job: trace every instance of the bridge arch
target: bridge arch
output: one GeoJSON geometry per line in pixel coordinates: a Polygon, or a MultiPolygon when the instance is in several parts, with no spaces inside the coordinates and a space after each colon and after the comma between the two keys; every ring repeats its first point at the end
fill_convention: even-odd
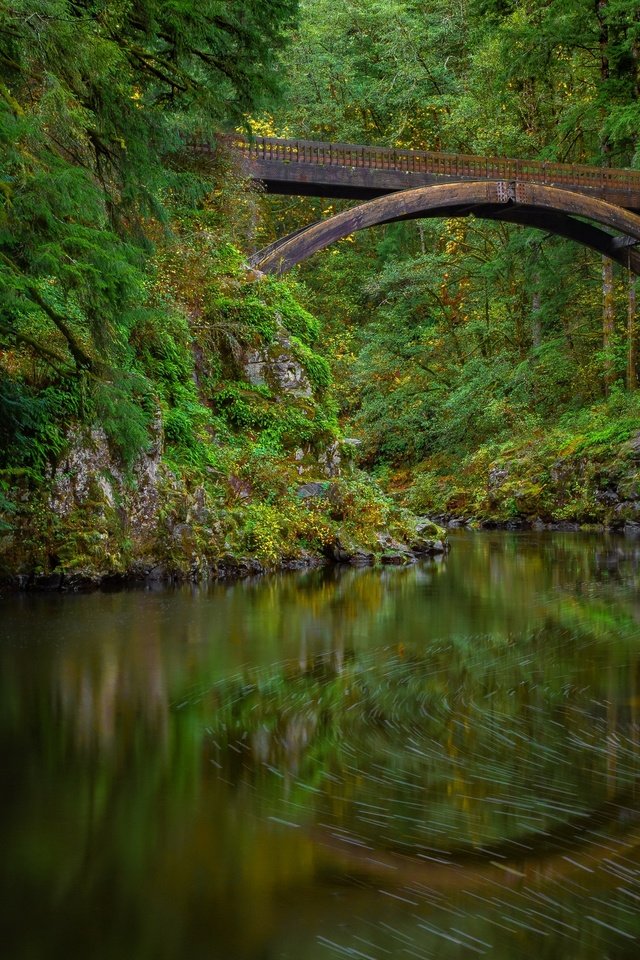
{"type": "Polygon", "coordinates": [[[473,215],[483,218],[513,222],[538,228],[573,240],[610,257],[640,275],[640,252],[633,248],[640,243],[640,216],[626,209],[582,193],[547,185],[514,181],[468,181],[464,182],[430,185],[380,196],[295,232],[253,255],[251,265],[264,272],[281,274],[337,241],[359,230],[400,220],[473,215]]]}

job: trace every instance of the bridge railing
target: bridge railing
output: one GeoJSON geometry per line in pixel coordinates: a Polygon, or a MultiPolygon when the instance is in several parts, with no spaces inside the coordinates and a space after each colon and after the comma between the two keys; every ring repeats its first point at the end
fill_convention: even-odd
{"type": "MultiPolygon", "coordinates": [[[[596,188],[640,190],[640,170],[620,169],[543,161],[525,160],[380,147],[263,137],[256,137],[250,140],[242,135],[227,135],[221,139],[231,148],[251,160],[322,166],[334,166],[430,174],[454,178],[471,179],[518,180],[552,184],[579,184],[596,188]]],[[[215,153],[217,144],[203,141],[193,141],[190,148],[197,153],[215,153]]]]}

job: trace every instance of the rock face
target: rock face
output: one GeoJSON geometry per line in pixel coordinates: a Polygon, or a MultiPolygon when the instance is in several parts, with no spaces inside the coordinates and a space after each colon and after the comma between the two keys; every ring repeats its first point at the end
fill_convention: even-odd
{"type": "Polygon", "coordinates": [[[376,538],[381,550],[380,562],[385,565],[403,565],[415,562],[416,556],[408,546],[386,533],[377,533],[376,538]]]}
{"type": "Polygon", "coordinates": [[[218,547],[221,538],[218,524],[202,486],[188,491],[184,484],[162,461],[162,432],[158,420],[148,448],[126,472],[114,454],[102,429],[88,433],[70,432],[68,450],[53,472],[46,488],[24,493],[15,528],[0,544],[0,571],[19,578],[18,585],[32,585],[46,589],[76,589],[120,578],[162,580],[178,577],[206,578],[211,574],[207,555],[218,547]]]}
{"type": "Polygon", "coordinates": [[[296,496],[301,499],[321,498],[324,499],[329,497],[330,493],[330,488],[327,483],[317,482],[309,482],[299,487],[296,492],[296,496]]]}
{"type": "Polygon", "coordinates": [[[327,446],[325,450],[318,456],[318,462],[325,476],[330,477],[336,477],[340,476],[342,459],[341,449],[342,443],[337,440],[327,446]]]}
{"type": "Polygon", "coordinates": [[[309,398],[313,395],[312,387],[303,366],[294,357],[291,341],[284,327],[280,326],[274,342],[267,346],[247,351],[241,364],[248,382],[255,386],[270,386],[276,394],[291,394],[296,397],[309,398]]]}
{"type": "MultiPolygon", "coordinates": [[[[302,401],[301,405],[307,416],[311,407],[303,401],[314,401],[313,387],[303,365],[296,356],[292,340],[283,323],[279,320],[275,340],[269,344],[246,350],[240,360],[241,369],[246,380],[254,386],[267,386],[274,396],[286,403],[293,398],[302,401]]],[[[318,470],[328,478],[340,476],[342,460],[350,457],[345,455],[347,445],[360,442],[333,440],[327,443],[325,448],[319,452],[309,445],[295,449],[294,456],[299,476],[307,474],[317,475],[318,470]]]]}
{"type": "Polygon", "coordinates": [[[65,518],[92,505],[100,511],[114,511],[128,531],[133,544],[140,549],[155,531],[160,507],[159,487],[161,476],[162,436],[160,425],[157,421],[149,449],[135,461],[130,477],[125,478],[122,469],[109,447],[107,437],[102,429],[93,429],[88,437],[72,432],[68,452],[53,473],[48,505],[54,514],[65,518]]]}
{"type": "MultiPolygon", "coordinates": [[[[251,577],[266,571],[258,558],[235,553],[228,541],[229,525],[223,521],[218,504],[212,503],[202,486],[189,490],[162,461],[160,435],[127,475],[116,463],[104,433],[94,430],[89,436],[73,435],[69,450],[52,475],[43,506],[48,528],[33,531],[33,518],[39,504],[30,504],[30,521],[0,542],[0,575],[10,573],[16,587],[50,590],[77,590],[130,579],[161,582],[179,579],[203,580],[251,577]]],[[[405,526],[401,539],[382,530],[375,535],[375,549],[355,541],[339,520],[338,533],[324,548],[325,561],[358,566],[411,564],[421,557],[445,553],[449,549],[444,532],[424,517],[419,519],[410,530],[405,526]]],[[[337,491],[338,480],[309,481],[296,490],[299,500],[324,504],[330,516],[344,506],[337,491]]],[[[279,558],[278,565],[282,570],[317,565],[323,557],[303,550],[300,555],[279,558]]]]}

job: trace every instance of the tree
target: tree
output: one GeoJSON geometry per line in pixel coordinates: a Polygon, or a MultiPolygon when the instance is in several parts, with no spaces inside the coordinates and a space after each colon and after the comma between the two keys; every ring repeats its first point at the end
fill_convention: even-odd
{"type": "Polygon", "coordinates": [[[209,178],[181,168],[178,162],[185,140],[197,129],[212,137],[222,126],[240,124],[248,111],[271,105],[280,87],[279,56],[295,18],[298,0],[203,0],[199,3],[162,0],[13,0],[0,6],[0,343],[6,374],[23,381],[35,358],[41,378],[67,378],[125,392],[137,389],[129,373],[129,339],[146,299],[147,258],[154,237],[172,215],[199,202],[212,187],[209,178]]]}

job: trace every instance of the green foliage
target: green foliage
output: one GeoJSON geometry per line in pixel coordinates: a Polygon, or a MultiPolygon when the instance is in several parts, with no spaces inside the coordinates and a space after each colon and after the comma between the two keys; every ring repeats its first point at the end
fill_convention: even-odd
{"type": "MultiPolygon", "coordinates": [[[[18,0],[0,11],[0,276],[0,361],[5,376],[30,385],[24,395],[59,385],[61,377],[84,382],[89,376],[87,407],[78,413],[103,425],[127,463],[146,444],[150,389],[138,377],[129,340],[138,323],[141,306],[148,298],[148,256],[161,225],[202,203],[212,188],[208,174],[186,169],[180,159],[185,141],[197,131],[210,140],[223,125],[242,123],[248,111],[271,104],[280,87],[279,54],[295,21],[298,0],[240,0],[169,4],[148,0],[132,5],[86,0],[18,0]]],[[[193,392],[180,395],[176,378],[172,379],[168,436],[171,445],[193,451],[204,419],[193,392]]],[[[38,425],[28,437],[23,425],[41,415],[25,401],[16,422],[11,456],[25,456],[24,464],[41,458],[38,425]]],[[[70,396],[78,392],[78,384],[69,384],[70,396]]]]}
{"type": "Polygon", "coordinates": [[[9,485],[4,479],[0,478],[0,535],[11,530],[12,526],[10,520],[17,508],[15,502],[10,497],[10,490],[9,485]]]}
{"type": "Polygon", "coordinates": [[[305,291],[294,284],[274,278],[266,278],[256,282],[247,281],[242,263],[226,255],[226,272],[221,272],[219,264],[205,283],[202,323],[195,325],[193,349],[203,355],[196,372],[201,392],[212,412],[216,436],[242,450],[260,449],[267,455],[280,454],[309,444],[318,450],[337,433],[336,405],[330,395],[331,373],[328,361],[311,346],[319,336],[319,323],[298,301],[305,291]],[[313,389],[310,395],[290,389],[277,371],[282,362],[298,362],[313,389]],[[260,368],[254,377],[247,365],[249,360],[260,368]]]}
{"type": "Polygon", "coordinates": [[[148,445],[151,414],[148,384],[141,378],[116,373],[111,381],[101,380],[94,385],[91,396],[93,417],[102,427],[125,468],[129,468],[139,453],[148,445]]]}
{"type": "Polygon", "coordinates": [[[277,331],[277,319],[273,310],[256,296],[237,294],[235,296],[223,295],[214,298],[206,304],[206,318],[213,336],[226,330],[227,340],[230,345],[235,341],[239,345],[255,344],[257,342],[271,343],[275,339],[277,331]]]}
{"type": "Polygon", "coordinates": [[[324,545],[334,537],[330,523],[320,512],[309,508],[293,497],[280,502],[277,506],[259,502],[252,502],[247,506],[244,516],[244,541],[248,550],[258,556],[268,565],[273,565],[283,557],[295,557],[307,551],[321,552],[324,545]]]}
{"type": "Polygon", "coordinates": [[[617,391],[607,403],[567,413],[550,429],[523,424],[519,433],[500,443],[487,443],[458,458],[433,458],[424,462],[416,472],[414,481],[404,496],[404,501],[411,509],[436,515],[451,514],[500,522],[542,519],[547,522],[570,521],[580,523],[620,524],[635,517],[634,503],[619,504],[625,494],[636,497],[636,475],[635,452],[628,442],[638,437],[640,400],[617,391]],[[603,492],[617,490],[621,495],[603,496],[603,492]]]}
{"type": "Polygon", "coordinates": [[[401,541],[412,540],[415,529],[415,516],[398,506],[394,501],[371,476],[359,470],[353,470],[348,476],[342,477],[333,483],[330,498],[330,514],[333,519],[340,523],[340,538],[376,551],[381,550],[377,535],[387,533],[401,541]]]}
{"type": "Polygon", "coordinates": [[[215,394],[215,409],[224,416],[232,426],[242,429],[265,429],[272,424],[278,416],[278,411],[274,409],[270,389],[265,385],[254,385],[244,381],[235,382],[229,381],[215,394]]]}
{"type": "Polygon", "coordinates": [[[310,382],[315,391],[324,392],[330,387],[332,380],[330,365],[327,359],[314,351],[296,337],[292,337],[290,341],[293,354],[300,362],[304,368],[310,382]]]}
{"type": "Polygon", "coordinates": [[[274,395],[268,386],[251,384],[244,381],[226,381],[213,397],[214,410],[226,420],[235,430],[251,431],[253,441],[266,450],[273,452],[292,450],[304,444],[319,444],[330,439],[337,429],[334,413],[330,405],[325,405],[308,400],[286,403],[274,395]]]}
{"type": "Polygon", "coordinates": [[[267,302],[286,328],[294,337],[308,345],[315,343],[320,331],[319,321],[300,304],[299,299],[305,292],[289,280],[280,280],[268,276],[261,284],[261,292],[267,302]]]}
{"type": "Polygon", "coordinates": [[[71,392],[52,385],[38,392],[28,385],[0,374],[0,470],[6,475],[28,475],[41,482],[52,464],[65,447],[65,429],[70,419],[79,413],[81,398],[79,389],[71,392]]]}
{"type": "MultiPolygon", "coordinates": [[[[211,444],[213,422],[210,411],[203,404],[198,391],[192,336],[185,315],[166,306],[164,312],[148,313],[131,337],[136,350],[136,365],[146,378],[148,411],[145,426],[159,407],[168,457],[173,463],[202,468],[216,461],[216,453],[211,444]]],[[[144,434],[140,439],[140,443],[144,442],[144,434]]],[[[138,422],[142,419],[139,411],[138,422]]]]}

